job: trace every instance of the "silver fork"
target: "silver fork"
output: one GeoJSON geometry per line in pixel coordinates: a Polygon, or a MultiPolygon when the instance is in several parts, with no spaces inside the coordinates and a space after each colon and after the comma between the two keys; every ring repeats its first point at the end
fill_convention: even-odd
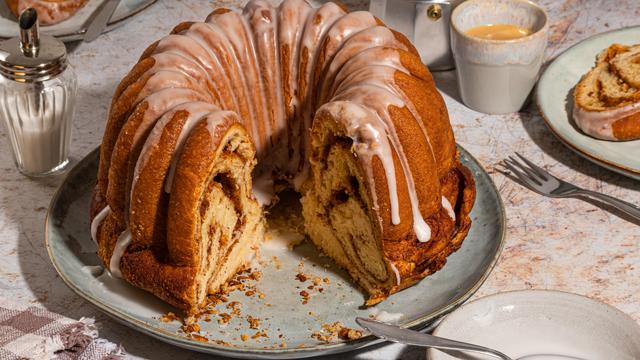
{"type": "Polygon", "coordinates": [[[558,178],[533,163],[516,152],[517,158],[510,156],[503,161],[504,166],[520,180],[521,184],[534,191],[542,195],[558,198],[574,197],[578,198],[585,197],[598,200],[608,204],[632,217],[637,220],[640,220],[640,207],[625,201],[601,193],[583,189],[558,178]]]}

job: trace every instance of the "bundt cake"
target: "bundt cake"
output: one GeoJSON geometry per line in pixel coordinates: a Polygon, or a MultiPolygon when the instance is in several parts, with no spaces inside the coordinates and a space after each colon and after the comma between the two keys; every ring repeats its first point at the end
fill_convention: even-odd
{"type": "Polygon", "coordinates": [[[72,16],[81,8],[86,4],[88,0],[6,0],[7,5],[11,11],[15,16],[19,16],[23,11],[29,8],[34,8],[37,12],[40,25],[51,25],[67,19],[72,16]]]}
{"type": "Polygon", "coordinates": [[[596,138],[613,141],[623,141],[640,139],[640,45],[630,46],[618,44],[613,44],[599,54],[594,67],[586,74],[582,78],[575,88],[574,97],[573,118],[577,126],[585,133],[596,138]]]}
{"type": "Polygon", "coordinates": [[[202,22],[181,23],[168,35],[150,46],[115,91],[100,151],[100,164],[91,209],[92,235],[99,245],[99,256],[111,273],[192,314],[248,261],[264,237],[265,223],[262,208],[280,188],[293,188],[301,194],[306,233],[319,250],[336,260],[369,295],[368,304],[374,304],[443,267],[448,255],[459,248],[470,227],[470,212],[476,195],[473,177],[459,160],[445,105],[420,57],[409,41],[366,11],[347,13],[343,7],[329,2],[315,9],[302,0],[285,0],[276,8],[261,0],[253,0],[240,13],[224,9],[215,10],[202,22]]]}

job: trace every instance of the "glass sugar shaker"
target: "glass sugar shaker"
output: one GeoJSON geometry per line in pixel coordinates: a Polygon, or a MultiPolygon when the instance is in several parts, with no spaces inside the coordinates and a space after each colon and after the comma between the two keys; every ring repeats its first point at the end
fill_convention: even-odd
{"type": "Polygon", "coordinates": [[[45,176],[61,172],[68,163],[72,123],[77,87],[77,79],[74,71],[68,63],[65,45],[59,40],[51,36],[39,35],[37,12],[33,9],[27,9],[19,16],[20,36],[0,43],[0,111],[0,116],[4,119],[10,139],[16,164],[20,172],[28,176],[45,176]]]}

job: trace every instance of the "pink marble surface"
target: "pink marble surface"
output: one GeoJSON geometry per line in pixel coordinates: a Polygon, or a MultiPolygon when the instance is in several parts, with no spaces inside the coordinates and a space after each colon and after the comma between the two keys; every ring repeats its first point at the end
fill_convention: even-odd
{"type": "MultiPolygon", "coordinates": [[[[495,269],[476,297],[503,291],[528,288],[565,290],[592,297],[613,305],[640,321],[640,233],[638,225],[600,208],[578,200],[544,198],[525,189],[492,169],[505,156],[518,151],[567,180],[585,188],[601,191],[640,204],[640,183],[597,167],[568,150],[547,130],[534,104],[522,112],[501,116],[489,116],[471,111],[460,103],[454,73],[445,72],[434,75],[445,97],[458,142],[475,155],[490,172],[503,198],[508,216],[508,231],[505,249],[495,269]]],[[[21,301],[42,304],[48,308],[71,317],[92,316],[96,318],[102,336],[123,344],[134,357],[161,359],[205,359],[200,355],[167,345],[115,323],[68,289],[52,269],[44,247],[43,224],[49,200],[62,179],[31,180],[20,175],[14,167],[6,130],[2,127],[0,133],[0,218],[0,294],[21,301]]],[[[70,57],[79,75],[78,111],[74,123],[72,157],[76,162],[99,144],[111,95],[118,81],[126,73],[145,46],[166,33],[179,21],[203,19],[217,5],[234,6],[238,1],[161,0],[131,22],[99,38],[94,43],[76,45],[70,57]]],[[[640,24],[640,3],[636,0],[542,0],[540,4],[549,11],[552,23],[551,41],[547,54],[549,60],[575,42],[600,32],[640,24]]],[[[390,345],[347,356],[360,359],[420,359],[426,357],[423,350],[396,345],[390,345]]],[[[351,3],[362,9],[366,2],[359,0],[351,3]]]]}

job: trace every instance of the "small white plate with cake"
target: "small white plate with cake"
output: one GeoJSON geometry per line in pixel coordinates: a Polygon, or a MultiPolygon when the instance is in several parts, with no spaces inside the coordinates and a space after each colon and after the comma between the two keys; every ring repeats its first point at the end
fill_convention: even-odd
{"type": "MultiPolygon", "coordinates": [[[[99,0],[57,0],[49,1],[27,0],[0,0],[0,39],[14,37],[18,35],[17,15],[26,8],[33,7],[38,11],[42,33],[54,36],[66,42],[82,40],[87,27],[93,13],[99,8],[103,1],[99,0]]],[[[155,2],[157,0],[122,0],[118,5],[104,31],[107,32],[122,24],[155,2]]]]}
{"type": "Polygon", "coordinates": [[[538,106],[548,126],[559,139],[575,152],[599,165],[635,179],[640,179],[640,159],[637,155],[640,150],[640,73],[640,46],[637,46],[640,35],[640,27],[630,27],[597,35],[580,42],[556,58],[548,67],[539,81],[536,92],[538,106]]]}

